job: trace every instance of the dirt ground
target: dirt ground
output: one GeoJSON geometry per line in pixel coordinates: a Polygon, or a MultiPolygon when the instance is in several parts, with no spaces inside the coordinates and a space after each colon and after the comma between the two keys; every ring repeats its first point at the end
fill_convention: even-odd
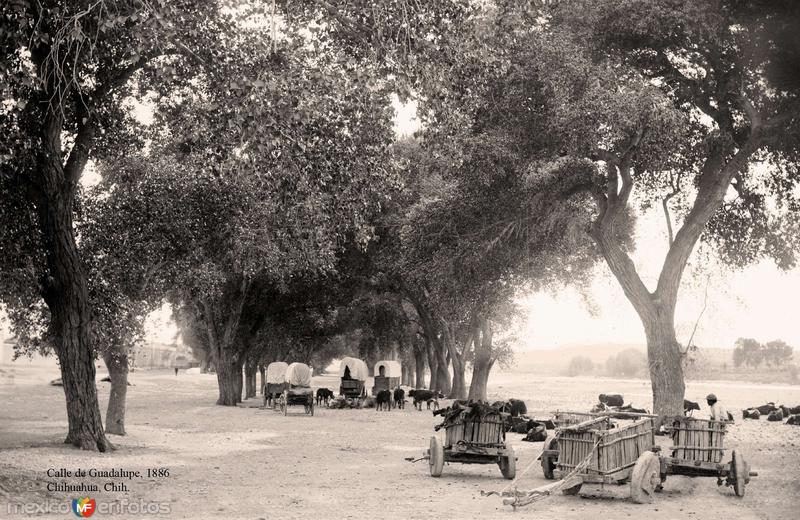
{"type": "MultiPolygon", "coordinates": [[[[337,518],[535,518],[540,519],[641,518],[798,519],[800,499],[800,428],[776,423],[737,420],[726,439],[726,446],[741,450],[759,476],[752,480],[743,499],[735,497],[731,488],[718,487],[714,478],[669,477],[654,505],[638,505],[627,500],[625,487],[606,488],[598,498],[557,495],[514,512],[497,497],[481,497],[481,490],[498,491],[509,485],[496,466],[447,464],[440,479],[429,477],[426,461],[413,464],[403,459],[423,454],[439,418],[409,407],[389,412],[317,409],[314,418],[302,414],[302,407],[292,407],[287,418],[273,411],[246,407],[228,408],[215,406],[215,376],[157,371],[132,373],[128,396],[127,437],[111,436],[118,449],[110,454],[84,453],[61,444],[67,428],[62,388],[43,385],[44,377],[27,377],[19,373],[9,385],[7,368],[0,393],[0,518],[14,518],[12,505],[27,502],[64,504],[76,497],[88,495],[104,504],[140,502],[167,504],[169,518],[273,519],[278,518],[330,519],[337,518]],[[46,492],[46,481],[107,482],[105,478],[63,479],[46,477],[48,468],[140,470],[168,467],[170,476],[128,480],[128,492],[46,492]]],[[[497,375],[490,382],[491,397],[517,397],[527,400],[530,415],[543,418],[556,409],[588,410],[599,392],[621,392],[633,405],[649,407],[649,382],[530,376],[513,373],[497,375]]],[[[711,390],[732,410],[769,401],[800,404],[800,387],[738,384],[734,382],[689,383],[686,397],[699,399],[711,390]]],[[[530,489],[547,483],[536,460],[543,444],[521,442],[521,435],[509,434],[509,442],[517,452],[518,489],[530,489]]],[[[339,387],[333,376],[314,378],[314,386],[339,387]]],[[[98,383],[104,411],[110,384],[98,383]]],[[[99,515],[94,517],[139,518],[133,514],[99,515]]],[[[64,514],[39,514],[38,518],[65,518],[64,514]]]]}

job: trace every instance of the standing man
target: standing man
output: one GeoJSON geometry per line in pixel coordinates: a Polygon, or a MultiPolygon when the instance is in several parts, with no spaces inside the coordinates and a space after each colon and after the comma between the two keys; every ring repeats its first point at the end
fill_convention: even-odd
{"type": "Polygon", "coordinates": [[[706,398],[708,405],[710,409],[710,418],[711,420],[728,422],[729,416],[727,411],[725,407],[719,402],[715,394],[711,393],[706,398]]]}

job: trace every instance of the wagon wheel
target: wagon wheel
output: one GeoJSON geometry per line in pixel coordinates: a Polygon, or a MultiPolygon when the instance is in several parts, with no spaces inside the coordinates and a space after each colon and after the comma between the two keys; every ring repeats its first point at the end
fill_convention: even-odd
{"type": "MultiPolygon", "coordinates": [[[[553,480],[554,478],[554,471],[556,467],[556,457],[551,456],[547,455],[542,455],[541,459],[541,463],[543,471],[544,476],[546,479],[553,480]]],[[[545,447],[546,450],[558,450],[558,443],[556,438],[551,438],[547,443],[545,447]]]]}
{"type": "Polygon", "coordinates": [[[733,485],[736,496],[741,497],[745,496],[745,488],[749,475],[749,469],[741,454],[735,450],[733,450],[732,455],[731,470],[731,474],[733,478],[733,485]]]}
{"type": "Polygon", "coordinates": [[[444,451],[440,440],[436,436],[432,436],[430,442],[430,450],[429,459],[430,473],[432,477],[438,477],[442,475],[444,460],[444,451]]]}
{"type": "Polygon", "coordinates": [[[515,454],[513,448],[508,448],[508,454],[505,456],[500,458],[498,464],[503,475],[505,479],[512,480],[516,477],[516,459],[515,454]]]}
{"type": "Polygon", "coordinates": [[[641,454],[633,467],[630,482],[631,499],[637,504],[651,503],[653,499],[653,494],[661,482],[660,471],[660,459],[655,453],[648,451],[641,454]]]}

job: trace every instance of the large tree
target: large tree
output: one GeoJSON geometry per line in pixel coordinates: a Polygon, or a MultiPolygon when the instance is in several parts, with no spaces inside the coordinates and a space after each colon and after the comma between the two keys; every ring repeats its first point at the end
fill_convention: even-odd
{"type": "MultiPolygon", "coordinates": [[[[660,96],[633,94],[607,98],[612,102],[603,120],[616,135],[597,140],[596,159],[602,160],[602,183],[593,191],[598,213],[589,232],[641,319],[646,336],[655,412],[673,416],[681,413],[684,390],[682,359],[684,352],[675,337],[674,317],[682,276],[695,244],[704,237],[721,246],[724,260],[740,266],[760,257],[772,257],[783,269],[793,266],[797,236],[787,235],[784,216],[797,210],[796,187],[798,182],[797,153],[800,134],[800,85],[797,73],[800,51],[796,34],[800,13],[792,1],[733,1],[701,2],[663,0],[655,1],[579,1],[561,2],[554,17],[555,31],[568,28],[605,58],[619,93],[625,79],[640,76],[660,91],[660,96]],[[669,232],[669,247],[654,288],[645,285],[617,235],[618,217],[627,210],[634,187],[661,198],[669,232]],[[659,98],[669,101],[685,127],[676,128],[669,110],[659,98]],[[633,111],[627,110],[632,102],[642,105],[633,111]],[[663,140],[669,134],[674,142],[663,140]],[[677,219],[670,214],[677,209],[677,219]]],[[[568,88],[556,90],[587,100],[586,93],[600,90],[585,87],[585,78],[575,77],[568,88]]]]}
{"type": "MultiPolygon", "coordinates": [[[[81,177],[97,143],[102,140],[106,129],[118,122],[118,109],[130,80],[141,68],[162,64],[164,55],[190,55],[195,59],[214,46],[209,43],[218,32],[217,2],[73,1],[4,2],[0,10],[0,41],[3,88],[1,170],[3,193],[1,205],[10,200],[19,205],[12,221],[29,224],[37,243],[33,251],[40,254],[34,285],[48,307],[55,349],[59,359],[70,427],[65,441],[81,448],[105,451],[110,447],[103,431],[94,380],[95,372],[90,331],[92,320],[85,272],[72,225],[81,177]]],[[[3,261],[14,264],[18,255],[8,258],[3,261]]]]}
{"type": "Polygon", "coordinates": [[[488,78],[492,84],[466,83],[448,67],[438,70],[438,83],[445,86],[428,97],[430,130],[442,136],[457,135],[465,120],[445,116],[468,100],[486,112],[480,132],[503,135],[506,153],[526,162],[535,191],[580,202],[594,210],[587,223],[590,236],[642,320],[647,341],[655,411],[662,414],[680,414],[684,389],[681,360],[685,352],[675,338],[674,315],[682,274],[695,245],[702,237],[719,246],[725,260],[739,266],[762,256],[774,257],[780,267],[792,267],[797,243],[796,228],[788,216],[796,211],[798,108],[796,76],[797,46],[790,34],[798,12],[787,2],[733,2],[697,3],[666,0],[662,2],[558,2],[553,8],[502,2],[487,6],[497,37],[480,39],[491,44],[467,54],[475,71],[496,70],[494,75],[473,73],[473,77],[488,78]],[[669,247],[655,288],[645,286],[630,255],[630,218],[634,186],[645,205],[660,203],[667,219],[669,247]]]}

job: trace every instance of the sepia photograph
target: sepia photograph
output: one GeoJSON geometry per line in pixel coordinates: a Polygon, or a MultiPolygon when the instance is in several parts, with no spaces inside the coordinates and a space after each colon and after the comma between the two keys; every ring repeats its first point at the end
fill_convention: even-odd
{"type": "Polygon", "coordinates": [[[73,518],[270,520],[294,519],[793,520],[800,516],[800,0],[0,0],[0,520],[73,518]]]}

